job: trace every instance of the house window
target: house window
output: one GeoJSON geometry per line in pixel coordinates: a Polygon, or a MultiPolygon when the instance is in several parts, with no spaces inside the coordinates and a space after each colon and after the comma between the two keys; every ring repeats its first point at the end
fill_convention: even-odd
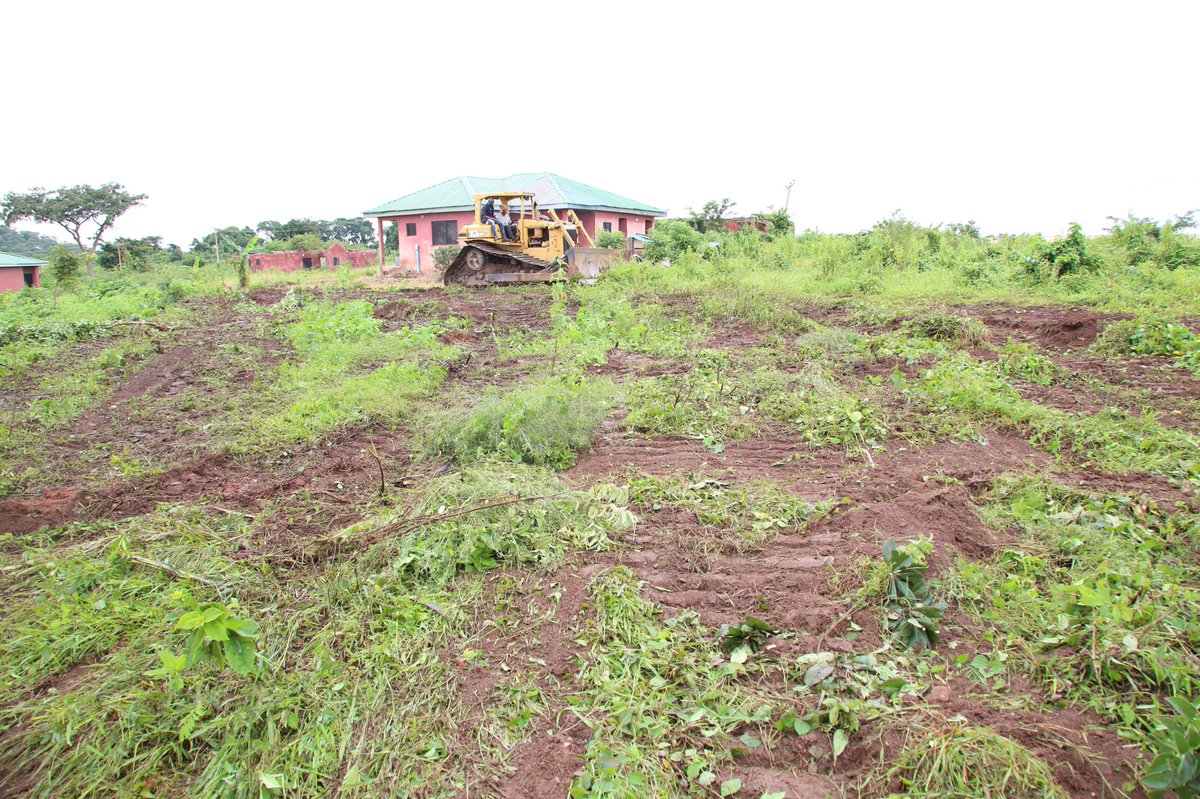
{"type": "Polygon", "coordinates": [[[450,245],[455,244],[457,237],[457,226],[455,221],[436,221],[432,223],[432,242],[433,246],[450,245]]]}
{"type": "Polygon", "coordinates": [[[339,257],[334,256],[336,257],[333,257],[333,266],[335,267],[339,266],[339,257]]]}
{"type": "Polygon", "coordinates": [[[603,222],[603,230],[606,232],[612,232],[612,222],[603,222]]]}
{"type": "Polygon", "coordinates": [[[313,259],[310,257],[304,257],[302,260],[302,268],[306,270],[311,270],[313,267],[313,259]]]}
{"type": "Polygon", "coordinates": [[[35,273],[33,269],[26,268],[23,271],[24,286],[29,287],[33,287],[35,284],[35,273]]]}
{"type": "Polygon", "coordinates": [[[406,236],[411,237],[417,235],[417,227],[416,223],[406,223],[406,236]]]}
{"type": "Polygon", "coordinates": [[[256,258],[255,261],[255,266],[257,267],[261,267],[262,265],[262,259],[260,258],[256,258]]]}

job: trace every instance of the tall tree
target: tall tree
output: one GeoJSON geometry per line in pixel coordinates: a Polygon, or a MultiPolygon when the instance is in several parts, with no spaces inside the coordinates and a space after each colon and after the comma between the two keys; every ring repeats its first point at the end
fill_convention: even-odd
{"type": "Polygon", "coordinates": [[[688,208],[689,216],[685,222],[698,231],[703,233],[722,229],[725,216],[732,210],[736,203],[732,202],[727,197],[719,201],[713,200],[706,202],[702,209],[698,211],[688,208]]]}
{"type": "Polygon", "coordinates": [[[88,254],[87,271],[90,277],[94,272],[92,258],[104,235],[120,216],[145,199],[147,195],[129,193],[119,183],[107,183],[97,187],[84,184],[50,191],[36,187],[25,193],[9,192],[0,208],[6,226],[22,220],[60,225],[74,240],[80,251],[88,254]]]}
{"type": "Polygon", "coordinates": [[[361,217],[355,218],[338,218],[329,223],[328,227],[332,238],[341,240],[354,245],[374,247],[376,243],[376,238],[371,222],[361,217]]]}
{"type": "Polygon", "coordinates": [[[138,239],[119,237],[100,246],[97,257],[97,263],[103,268],[111,269],[121,267],[136,271],[143,271],[149,267],[154,256],[162,251],[162,241],[160,236],[148,236],[138,239]]]}

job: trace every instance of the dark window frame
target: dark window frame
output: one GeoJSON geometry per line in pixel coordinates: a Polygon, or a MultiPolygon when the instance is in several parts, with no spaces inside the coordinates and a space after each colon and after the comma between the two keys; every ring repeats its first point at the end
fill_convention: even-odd
{"type": "Polygon", "coordinates": [[[606,232],[612,232],[612,223],[609,221],[603,223],[603,230],[606,232]]]}
{"type": "Polygon", "coordinates": [[[458,229],[456,220],[442,220],[431,222],[431,230],[432,246],[446,246],[455,244],[458,236],[458,229]]]}
{"type": "Polygon", "coordinates": [[[412,222],[406,224],[406,231],[405,233],[406,237],[413,237],[417,235],[417,224],[412,222]]]}

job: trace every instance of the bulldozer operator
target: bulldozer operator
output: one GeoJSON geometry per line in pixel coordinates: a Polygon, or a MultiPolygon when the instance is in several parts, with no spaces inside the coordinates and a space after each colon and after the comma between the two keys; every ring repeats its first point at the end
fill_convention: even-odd
{"type": "Polygon", "coordinates": [[[502,203],[500,210],[496,210],[494,200],[488,198],[480,210],[480,220],[489,226],[493,238],[502,241],[510,241],[516,238],[516,228],[508,214],[507,203],[502,203]]]}

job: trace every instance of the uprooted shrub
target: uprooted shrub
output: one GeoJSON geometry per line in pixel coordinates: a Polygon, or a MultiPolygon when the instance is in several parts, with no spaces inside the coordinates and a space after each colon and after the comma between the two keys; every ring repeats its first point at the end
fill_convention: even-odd
{"type": "Polygon", "coordinates": [[[427,456],[442,455],[452,457],[460,463],[469,463],[493,455],[528,464],[565,468],[574,462],[576,452],[588,445],[612,403],[614,391],[611,382],[580,379],[543,379],[504,391],[489,387],[476,402],[432,414],[419,448],[427,456]]]}

